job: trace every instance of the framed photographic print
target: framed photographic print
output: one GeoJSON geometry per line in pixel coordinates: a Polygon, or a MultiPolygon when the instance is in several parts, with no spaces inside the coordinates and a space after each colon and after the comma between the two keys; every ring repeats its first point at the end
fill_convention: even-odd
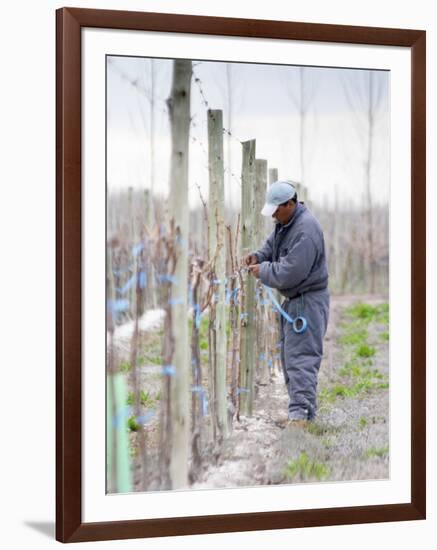
{"type": "Polygon", "coordinates": [[[57,288],[57,403],[56,539],[70,542],[420,519],[426,514],[425,329],[426,316],[425,233],[425,31],[152,13],[63,8],[56,12],[57,52],[57,288]]]}

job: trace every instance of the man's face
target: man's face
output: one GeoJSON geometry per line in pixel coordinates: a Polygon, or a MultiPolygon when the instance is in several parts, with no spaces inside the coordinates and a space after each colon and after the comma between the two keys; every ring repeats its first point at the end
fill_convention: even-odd
{"type": "Polygon", "coordinates": [[[294,209],[294,203],[290,200],[285,204],[279,205],[275,212],[271,216],[279,223],[284,225],[290,220],[292,213],[294,209]]]}

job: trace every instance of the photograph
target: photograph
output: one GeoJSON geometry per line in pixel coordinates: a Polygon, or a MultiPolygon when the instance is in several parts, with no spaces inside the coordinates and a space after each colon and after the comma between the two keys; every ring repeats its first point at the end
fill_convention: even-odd
{"type": "Polygon", "coordinates": [[[437,20],[430,2],[260,1],[244,3],[233,0],[80,0],[67,7],[57,0],[37,2],[6,3],[3,15],[2,101],[3,249],[4,389],[2,494],[6,512],[1,531],[5,549],[52,550],[57,544],[98,543],[99,549],[210,550],[236,547],[319,550],[427,549],[437,535],[437,479],[430,466],[437,452],[437,430],[427,428],[437,414],[433,390],[437,382],[433,336],[437,329],[437,305],[433,308],[432,267],[437,267],[437,247],[433,245],[436,160],[433,122],[437,109],[437,69],[433,48],[437,41],[437,20]]]}
{"type": "Polygon", "coordinates": [[[233,61],[222,59],[143,57],[112,53],[105,56],[106,202],[106,288],[106,494],[187,490],[247,488],[257,486],[334,483],[390,479],[390,226],[391,164],[390,70],[233,61]]]}

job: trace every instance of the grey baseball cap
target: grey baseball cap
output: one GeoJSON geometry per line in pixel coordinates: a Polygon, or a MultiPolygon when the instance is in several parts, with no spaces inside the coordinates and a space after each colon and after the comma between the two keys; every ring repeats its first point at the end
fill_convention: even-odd
{"type": "Polygon", "coordinates": [[[266,201],[263,208],[262,207],[261,214],[264,216],[272,216],[276,210],[279,205],[285,202],[293,197],[296,193],[295,184],[290,180],[280,180],[272,183],[267,191],[266,197],[266,201]]]}

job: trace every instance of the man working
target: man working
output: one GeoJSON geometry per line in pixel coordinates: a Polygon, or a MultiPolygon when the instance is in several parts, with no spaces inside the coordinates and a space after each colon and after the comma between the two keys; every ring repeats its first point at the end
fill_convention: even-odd
{"type": "Polygon", "coordinates": [[[276,181],[267,190],[266,202],[261,212],[263,216],[272,216],[277,224],[261,249],[248,255],[243,259],[251,273],[269,287],[278,289],[286,298],[281,305],[281,358],[286,386],[289,394],[288,417],[287,423],[296,426],[305,426],[308,420],[314,419],[317,408],[316,395],[318,373],[323,353],[323,340],[327,327],[329,315],[329,305],[328,276],[323,233],[319,223],[303,202],[298,202],[295,188],[291,181],[276,181]],[[299,324],[291,322],[300,317],[299,324]]]}

